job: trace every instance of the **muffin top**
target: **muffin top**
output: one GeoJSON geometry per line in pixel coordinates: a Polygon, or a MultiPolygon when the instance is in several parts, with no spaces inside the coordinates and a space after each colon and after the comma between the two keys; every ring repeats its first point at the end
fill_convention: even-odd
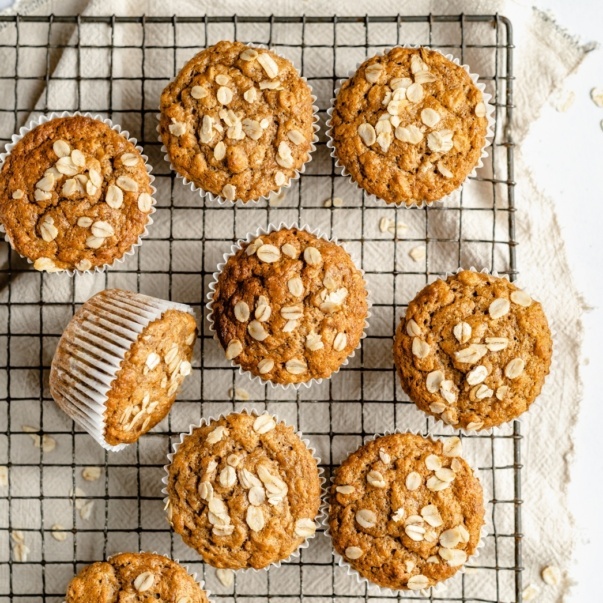
{"type": "Polygon", "coordinates": [[[405,316],[398,326],[394,346],[394,356],[404,391],[419,408],[453,426],[473,430],[486,429],[510,421],[524,412],[539,394],[551,366],[552,342],[547,320],[541,305],[506,279],[471,271],[462,271],[444,280],[438,280],[427,286],[410,302],[405,316]]]}
{"type": "Polygon", "coordinates": [[[331,126],[336,156],[360,187],[388,203],[411,204],[431,203],[456,190],[479,162],[487,130],[486,108],[482,94],[466,71],[438,52],[424,48],[396,48],[385,55],[374,56],[363,63],[352,77],[343,84],[335,100],[331,126]]]}
{"type": "Polygon", "coordinates": [[[195,55],[164,90],[161,97],[160,135],[175,170],[202,189],[226,199],[248,201],[264,196],[286,184],[309,158],[314,132],[311,90],[291,62],[266,49],[255,49],[238,42],[223,41],[195,55]]]}
{"type": "Polygon", "coordinates": [[[242,244],[242,248],[229,258],[219,275],[213,296],[212,317],[217,336],[226,352],[226,357],[238,363],[243,369],[274,383],[289,384],[329,377],[357,347],[363,332],[368,309],[366,288],[361,272],[357,269],[348,253],[338,245],[296,228],[284,228],[242,244]]]}
{"type": "MultiPolygon", "coordinates": [[[[197,329],[195,317],[187,311],[178,309],[168,309],[143,329],[124,355],[106,396],[104,417],[105,423],[104,439],[111,446],[133,443],[160,422],[169,412],[184,378],[192,372],[191,362],[197,329]]],[[[83,358],[89,360],[91,347],[101,353],[112,346],[105,341],[121,334],[116,318],[134,319],[137,323],[147,312],[139,303],[144,296],[121,290],[104,290],[86,301],[75,315],[63,334],[53,359],[50,376],[50,392],[60,405],[70,406],[70,387],[77,387],[77,383],[71,383],[70,376],[74,374],[72,360],[83,358]],[[96,329],[95,325],[104,323],[110,325],[115,322],[117,326],[109,331],[96,329]]]]}
{"type": "Polygon", "coordinates": [[[316,530],[315,519],[319,510],[321,488],[316,459],[292,428],[276,421],[271,415],[256,416],[244,413],[234,413],[194,429],[179,446],[168,469],[168,516],[175,531],[213,567],[234,569],[251,568],[259,569],[289,557],[316,530]]]}
{"type": "Polygon", "coordinates": [[[421,590],[453,576],[476,550],[484,521],[483,495],[481,485],[468,464],[461,457],[461,440],[456,437],[447,439],[444,443],[408,433],[383,436],[366,444],[350,455],[336,471],[330,493],[329,528],[335,550],[366,579],[382,587],[397,590],[421,590]]]}
{"type": "Polygon", "coordinates": [[[96,562],[86,567],[69,583],[65,603],[80,603],[87,601],[98,603],[113,603],[117,601],[171,603],[209,603],[206,594],[184,567],[162,555],[147,553],[121,553],[110,558],[105,562],[96,562]]]}
{"type": "Polygon", "coordinates": [[[4,163],[0,172],[0,220],[12,245],[18,253],[34,261],[34,269],[52,272],[62,270],[88,270],[111,263],[125,254],[144,232],[152,207],[150,178],[142,156],[133,144],[102,121],[79,115],[54,119],[39,125],[25,135],[15,146],[4,163]]]}

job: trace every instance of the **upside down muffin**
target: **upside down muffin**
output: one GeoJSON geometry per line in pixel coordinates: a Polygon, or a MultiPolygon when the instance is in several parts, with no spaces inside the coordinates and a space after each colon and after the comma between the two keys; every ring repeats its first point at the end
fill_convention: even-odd
{"type": "Polygon", "coordinates": [[[410,205],[435,202],[457,189],[478,164],[486,142],[487,126],[487,109],[482,93],[465,70],[438,52],[425,48],[405,48],[397,47],[385,54],[367,59],[341,87],[334,102],[330,131],[336,157],[354,181],[367,192],[389,203],[410,205]]]}

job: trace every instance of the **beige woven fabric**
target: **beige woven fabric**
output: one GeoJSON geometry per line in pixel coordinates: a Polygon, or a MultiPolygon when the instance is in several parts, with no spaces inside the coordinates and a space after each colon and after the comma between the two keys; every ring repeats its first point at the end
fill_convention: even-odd
{"type": "MultiPolygon", "coordinates": [[[[570,581],[566,579],[559,588],[545,587],[537,578],[541,567],[551,563],[563,568],[569,568],[574,538],[567,503],[567,487],[572,449],[572,430],[577,416],[580,393],[579,362],[583,303],[574,287],[552,201],[540,193],[521,155],[520,144],[548,98],[579,65],[588,49],[578,45],[554,23],[538,12],[518,7],[515,3],[479,1],[472,4],[471,13],[502,13],[513,21],[515,40],[515,106],[513,136],[517,146],[515,179],[516,190],[519,281],[537,298],[543,301],[555,334],[554,366],[544,393],[522,422],[524,551],[524,583],[539,583],[543,591],[538,600],[544,603],[562,600],[570,581]]],[[[301,14],[364,14],[368,5],[360,0],[349,0],[345,2],[292,0],[273,2],[246,0],[219,3],[170,0],[159,2],[84,0],[22,0],[17,7],[18,11],[39,14],[72,14],[81,9],[87,14],[199,15],[207,5],[209,14],[301,14]]],[[[58,84],[46,91],[41,83],[19,93],[20,108],[76,108],[75,90],[72,83],[58,84]]],[[[381,0],[370,14],[418,14],[467,11],[467,3],[456,0],[445,4],[423,0],[403,1],[381,0]]],[[[73,72],[75,56],[71,50],[52,56],[52,64],[56,74],[73,72]]],[[[494,494],[486,476],[488,494],[500,497],[512,495],[511,471],[502,472],[494,494]]],[[[489,452],[473,441],[467,444],[468,455],[480,466],[488,465],[489,452]]],[[[493,597],[491,579],[472,574],[466,577],[484,597],[493,597]]],[[[114,108],[127,107],[140,92],[121,87],[113,100],[114,108]]],[[[83,299],[103,285],[101,279],[80,281],[77,298],[83,299]]],[[[129,62],[137,59],[121,53],[114,66],[114,73],[128,73],[129,62]]],[[[374,424],[377,431],[388,428],[386,419],[373,417],[369,408],[364,427],[374,424]]],[[[396,426],[422,429],[423,419],[408,410],[407,423],[396,426]]],[[[87,40],[103,40],[107,34],[106,27],[86,29],[87,40]]],[[[22,49],[20,64],[43,60],[42,55],[22,49]]],[[[69,40],[73,33],[72,26],[56,25],[57,39],[69,40]]],[[[500,601],[514,601],[509,579],[500,588],[500,601]]],[[[166,42],[164,29],[148,33],[146,44],[151,45],[156,41],[166,42]]],[[[95,89],[82,89],[83,107],[94,104],[95,89]]],[[[375,398],[391,396],[391,390],[378,383],[373,385],[375,398]]],[[[206,578],[213,591],[228,592],[213,577],[208,571],[206,578]]],[[[496,517],[506,534],[514,530],[509,517],[496,517]]],[[[11,88],[3,85],[0,89],[0,102],[10,102],[11,88]]],[[[480,559],[494,559],[493,544],[487,544],[480,559]]],[[[271,580],[296,580],[283,573],[271,572],[271,580]]],[[[247,579],[252,588],[264,588],[262,578],[247,579]]],[[[346,224],[336,224],[335,235],[345,238],[346,224]]],[[[115,550],[133,545],[126,537],[122,543],[111,543],[115,550]]],[[[346,397],[359,397],[359,391],[350,385],[346,397]]],[[[476,56],[470,67],[480,72],[480,59],[476,56]]],[[[480,264],[479,257],[467,256],[464,262],[480,264]]],[[[107,57],[89,57],[102,67],[107,57]]],[[[4,42],[11,30],[0,31],[0,42],[4,42]]],[[[87,550],[90,555],[99,554],[92,543],[87,550]]],[[[124,125],[133,129],[140,125],[130,116],[133,121],[124,125]]],[[[182,63],[192,52],[178,56],[178,65],[182,63]]],[[[513,564],[513,558],[500,558],[501,564],[513,564]]],[[[378,255],[378,250],[367,249],[364,253],[378,255]]],[[[358,587],[352,584],[349,593],[359,592],[358,587]]],[[[312,543],[327,553],[326,545],[312,543]]],[[[155,60],[162,63],[166,58],[158,54],[155,60]]],[[[329,98],[319,97],[324,108],[329,98]]],[[[337,582],[350,578],[338,575],[337,582]]],[[[227,28],[222,35],[233,35],[227,28]]],[[[348,60],[350,68],[357,59],[348,60]]],[[[104,518],[99,516],[100,527],[104,518]]]]}

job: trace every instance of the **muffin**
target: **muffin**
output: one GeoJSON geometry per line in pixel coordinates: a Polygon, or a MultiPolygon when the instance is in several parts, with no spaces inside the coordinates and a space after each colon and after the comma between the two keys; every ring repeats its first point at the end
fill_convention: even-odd
{"type": "Polygon", "coordinates": [[[262,198],[288,184],[302,169],[314,148],[314,110],[311,89],[290,61],[267,49],[250,47],[238,42],[222,41],[194,56],[164,90],[161,97],[159,131],[161,140],[166,148],[172,168],[188,182],[214,196],[231,201],[238,200],[245,202],[262,198]]]}
{"type": "Polygon", "coordinates": [[[526,411],[540,392],[550,368],[552,349],[551,334],[541,304],[506,279],[472,271],[461,271],[445,280],[438,280],[427,286],[410,302],[405,316],[398,326],[394,343],[394,358],[404,391],[420,409],[455,427],[471,430],[488,429],[514,419],[526,411]]]}
{"type": "Polygon", "coordinates": [[[166,301],[127,291],[114,289],[103,291],[92,297],[77,311],[61,337],[52,362],[50,377],[50,391],[57,404],[104,447],[114,450],[135,442],[164,418],[173,404],[183,379],[191,373],[191,361],[197,328],[192,308],[182,304],[166,301]]]}
{"type": "Polygon", "coordinates": [[[334,102],[330,124],[330,135],[335,157],[356,184],[367,192],[389,203],[411,205],[429,204],[441,199],[458,188],[480,162],[488,131],[487,107],[481,90],[465,69],[436,51],[425,48],[407,48],[397,47],[382,55],[375,56],[365,61],[341,87],[334,102]]]}
{"type": "Polygon", "coordinates": [[[181,436],[181,443],[175,446],[167,471],[166,506],[170,523],[186,544],[197,551],[206,563],[218,568],[242,569],[247,568],[261,569],[284,560],[297,551],[316,530],[315,520],[320,506],[321,484],[317,462],[312,453],[293,429],[268,414],[258,415],[243,412],[230,414],[215,420],[204,421],[187,435],[181,436]]]}
{"type": "Polygon", "coordinates": [[[110,558],[105,562],[97,562],[85,567],[70,581],[67,591],[65,603],[80,603],[90,601],[97,603],[112,603],[116,601],[140,602],[153,601],[181,603],[208,603],[207,594],[183,566],[161,555],[148,553],[121,553],[110,558]]]}
{"type": "Polygon", "coordinates": [[[368,313],[367,292],[362,273],[357,269],[348,253],[337,244],[298,228],[293,227],[262,234],[248,242],[240,242],[237,250],[220,269],[210,297],[210,320],[227,357],[254,376],[281,385],[298,384],[326,378],[339,369],[358,346],[363,334],[368,313]]]}
{"type": "Polygon", "coordinates": [[[381,587],[396,590],[423,590],[453,576],[475,552],[480,541],[484,517],[483,493],[480,483],[467,463],[461,457],[461,440],[455,437],[442,442],[407,433],[395,433],[370,441],[348,457],[336,471],[330,491],[329,530],[335,551],[342,557],[342,564],[348,565],[365,579],[381,587]]]}
{"type": "Polygon", "coordinates": [[[148,215],[154,211],[152,176],[138,147],[106,122],[78,114],[44,121],[29,131],[13,146],[0,171],[0,221],[6,230],[6,239],[20,255],[32,261],[35,269],[50,272],[69,270],[85,271],[106,266],[121,258],[140,242],[140,237],[146,233],[146,226],[153,222],[148,215]]]}

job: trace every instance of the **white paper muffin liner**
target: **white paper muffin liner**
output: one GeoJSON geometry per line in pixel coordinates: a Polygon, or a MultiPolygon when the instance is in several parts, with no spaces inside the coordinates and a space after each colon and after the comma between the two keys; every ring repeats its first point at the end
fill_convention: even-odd
{"type": "MultiPolygon", "coordinates": [[[[332,136],[332,117],[334,109],[334,104],[343,84],[354,75],[365,61],[374,56],[385,56],[395,47],[388,47],[378,52],[357,64],[355,69],[349,71],[346,78],[339,80],[327,113],[328,117],[326,124],[328,141],[327,146],[331,151],[330,155],[335,161],[335,167],[339,169],[342,176],[347,177],[361,193],[365,194],[367,199],[374,201],[379,201],[395,207],[404,207],[409,208],[431,206],[457,200],[464,184],[468,179],[476,176],[477,170],[483,166],[483,161],[488,155],[487,149],[493,141],[495,121],[493,115],[496,107],[490,103],[492,95],[485,92],[485,84],[478,82],[479,76],[471,72],[469,65],[461,65],[460,60],[450,54],[446,54],[435,48],[429,49],[440,54],[465,70],[475,85],[481,92],[486,109],[487,129],[481,154],[477,163],[461,184],[453,191],[441,198],[431,202],[414,202],[410,204],[400,203],[390,203],[367,191],[357,183],[347,169],[339,160],[336,153],[336,145],[332,136]]],[[[416,45],[400,45],[396,47],[417,49],[421,47],[416,45]]]]}
{"type": "MultiPolygon", "coordinates": [[[[211,602],[211,591],[207,589],[203,580],[198,579],[196,572],[191,572],[190,568],[186,565],[180,563],[178,559],[172,559],[169,555],[160,553],[156,551],[139,551],[138,554],[151,554],[160,556],[164,558],[177,564],[184,569],[191,578],[198,584],[202,591],[204,591],[209,602],[211,602]]],[[[108,562],[115,557],[124,554],[132,554],[126,550],[121,552],[113,554],[106,558],[108,562]]]]}
{"type": "MultiPolygon", "coordinates": [[[[318,140],[318,132],[320,128],[318,115],[319,109],[316,104],[317,98],[313,93],[313,90],[307,79],[299,74],[300,79],[306,83],[311,93],[313,115],[312,116],[314,134],[312,138],[307,160],[284,185],[276,189],[270,191],[266,194],[255,199],[245,201],[239,198],[230,200],[205,190],[197,185],[195,183],[179,173],[172,163],[167,149],[161,137],[159,124],[157,125],[156,130],[158,134],[158,139],[161,144],[161,152],[164,153],[164,159],[169,164],[170,170],[174,172],[177,179],[181,180],[183,184],[193,192],[197,192],[201,198],[206,198],[210,201],[216,202],[221,205],[234,205],[238,203],[247,206],[257,205],[260,201],[269,201],[270,197],[274,195],[279,195],[283,190],[291,187],[292,183],[299,179],[301,174],[305,173],[307,165],[312,161],[312,155],[315,151],[318,140]]],[[[245,43],[249,47],[259,49],[268,50],[283,59],[292,62],[288,58],[262,44],[245,43]]],[[[161,117],[161,113],[157,113],[156,117],[159,123],[161,117]]]]}
{"type": "MultiPolygon", "coordinates": [[[[325,535],[329,538],[333,555],[340,567],[346,570],[347,575],[355,577],[358,584],[365,584],[369,587],[378,591],[374,596],[390,597],[395,596],[408,596],[411,592],[413,597],[421,598],[419,596],[430,597],[446,590],[448,583],[463,573],[470,562],[474,562],[480,556],[480,551],[485,545],[485,539],[488,535],[486,506],[487,502],[484,497],[484,524],[481,529],[480,538],[474,552],[455,574],[444,580],[440,581],[433,586],[423,590],[394,590],[381,587],[367,579],[351,566],[349,562],[335,551],[332,542],[332,538],[329,527],[330,490],[335,478],[337,469],[349,456],[364,445],[381,437],[394,434],[411,434],[435,441],[445,441],[441,438],[430,435],[426,436],[415,430],[391,430],[380,434],[376,434],[368,438],[359,446],[348,451],[345,456],[344,460],[332,473],[329,486],[325,491],[325,511],[323,515],[324,520],[323,524],[325,535]]],[[[463,453],[460,457],[467,462],[472,469],[474,477],[482,484],[476,467],[469,463],[463,453]]]]}
{"type": "Polygon", "coordinates": [[[111,445],[107,443],[104,436],[106,424],[104,415],[109,392],[126,354],[147,326],[160,318],[167,310],[174,309],[194,315],[193,309],[187,305],[163,300],[132,292],[119,290],[106,290],[103,297],[96,296],[92,298],[95,302],[93,306],[88,306],[88,315],[84,318],[72,319],[71,328],[75,327],[75,332],[65,332],[59,343],[68,345],[65,361],[57,366],[57,354],[53,360],[51,391],[56,402],[73,420],[85,430],[106,450],[115,452],[123,450],[128,444],[111,445]]]}
{"type": "MultiPolygon", "coordinates": [[[[55,112],[32,119],[26,125],[21,127],[18,133],[12,135],[11,142],[6,144],[4,152],[0,154],[0,168],[15,146],[25,135],[39,125],[59,118],[79,116],[87,117],[104,123],[134,145],[144,161],[145,168],[149,176],[149,182],[151,189],[152,208],[147,215],[147,222],[144,230],[139,236],[136,243],[119,258],[115,258],[112,262],[83,271],[77,270],[61,270],[57,272],[66,273],[70,276],[77,274],[91,274],[104,272],[109,267],[117,263],[123,263],[127,257],[135,253],[137,247],[141,246],[142,240],[149,235],[147,227],[153,223],[151,216],[155,211],[156,200],[154,196],[157,191],[153,184],[155,178],[152,172],[152,167],[148,162],[148,158],[144,153],[143,148],[137,144],[137,139],[130,136],[128,130],[123,130],[119,124],[114,124],[111,120],[100,115],[93,115],[87,112],[71,112],[65,111],[60,113],[55,112]]],[[[21,254],[15,249],[9,236],[5,233],[5,240],[17,254],[30,264],[34,263],[31,259],[21,254]]],[[[0,225],[1,229],[4,233],[4,227],[0,225]]]]}
{"type": "MultiPolygon", "coordinates": [[[[306,232],[316,237],[340,245],[345,251],[345,245],[339,243],[335,237],[328,237],[318,229],[312,229],[307,225],[300,225],[296,223],[289,225],[282,222],[277,225],[270,223],[266,228],[260,227],[254,232],[248,234],[245,238],[241,239],[231,246],[231,251],[223,255],[223,262],[219,263],[209,286],[209,291],[207,295],[207,304],[209,328],[222,349],[215,330],[213,315],[213,299],[218,281],[220,275],[229,258],[233,256],[242,248],[242,243],[249,243],[259,237],[284,229],[290,229],[295,228],[306,232]]],[[[270,384],[273,388],[292,389],[296,390],[303,386],[308,388],[313,384],[321,384],[324,379],[311,379],[305,382],[285,384],[277,383],[264,379],[245,370],[232,359],[229,366],[239,369],[239,374],[248,376],[252,382],[263,384],[270,384]]],[[[353,357],[362,344],[362,340],[367,336],[371,314],[371,302],[370,293],[362,269],[356,266],[363,278],[363,282],[367,293],[367,312],[364,322],[364,329],[357,346],[335,371],[327,378],[329,379],[340,371],[342,367],[346,366],[353,357]]]]}
{"type": "MultiPolygon", "coordinates": [[[[201,419],[199,423],[190,425],[188,432],[181,433],[178,440],[172,444],[172,452],[167,455],[168,463],[164,467],[165,474],[162,478],[165,510],[168,522],[172,525],[167,512],[169,505],[168,489],[169,468],[177,451],[186,438],[191,435],[195,430],[233,414],[246,414],[256,417],[266,415],[271,417],[278,423],[289,426],[287,423],[268,411],[261,412],[254,409],[243,408],[239,411],[225,412],[218,415],[201,419]]],[[[321,460],[309,440],[305,439],[301,431],[295,431],[297,435],[309,451],[317,464],[320,486],[321,499],[318,511],[314,521],[317,529],[325,523],[325,516],[324,497],[326,480],[324,476],[324,470],[320,465],[321,460]]],[[[317,531],[311,536],[307,537],[304,541],[289,557],[272,563],[262,569],[248,568],[230,571],[241,572],[262,572],[267,571],[272,567],[279,568],[283,563],[288,563],[299,557],[302,550],[308,548],[310,541],[316,537],[317,531]]],[[[187,547],[193,549],[183,542],[187,547]]]]}
{"type": "MultiPolygon", "coordinates": [[[[461,434],[468,436],[479,434],[482,435],[492,435],[495,429],[500,429],[510,425],[515,421],[521,421],[524,414],[528,413],[541,397],[548,382],[546,376],[541,391],[541,392],[525,411],[519,416],[499,425],[487,428],[471,429],[457,427],[450,425],[443,420],[440,415],[431,414],[426,412],[415,404],[416,409],[432,419],[434,424],[429,431],[438,431],[445,435],[449,436],[461,434]]],[[[508,280],[520,289],[527,292],[519,281],[510,281],[508,275],[499,275],[497,271],[492,271],[486,268],[478,269],[472,266],[467,269],[460,267],[454,272],[447,272],[441,277],[435,280],[446,281],[448,278],[466,270],[477,273],[481,273],[508,280]]],[[[553,342],[553,349],[556,336],[549,324],[550,335],[553,342]]],[[[396,366],[396,373],[398,371],[396,366]]]]}

